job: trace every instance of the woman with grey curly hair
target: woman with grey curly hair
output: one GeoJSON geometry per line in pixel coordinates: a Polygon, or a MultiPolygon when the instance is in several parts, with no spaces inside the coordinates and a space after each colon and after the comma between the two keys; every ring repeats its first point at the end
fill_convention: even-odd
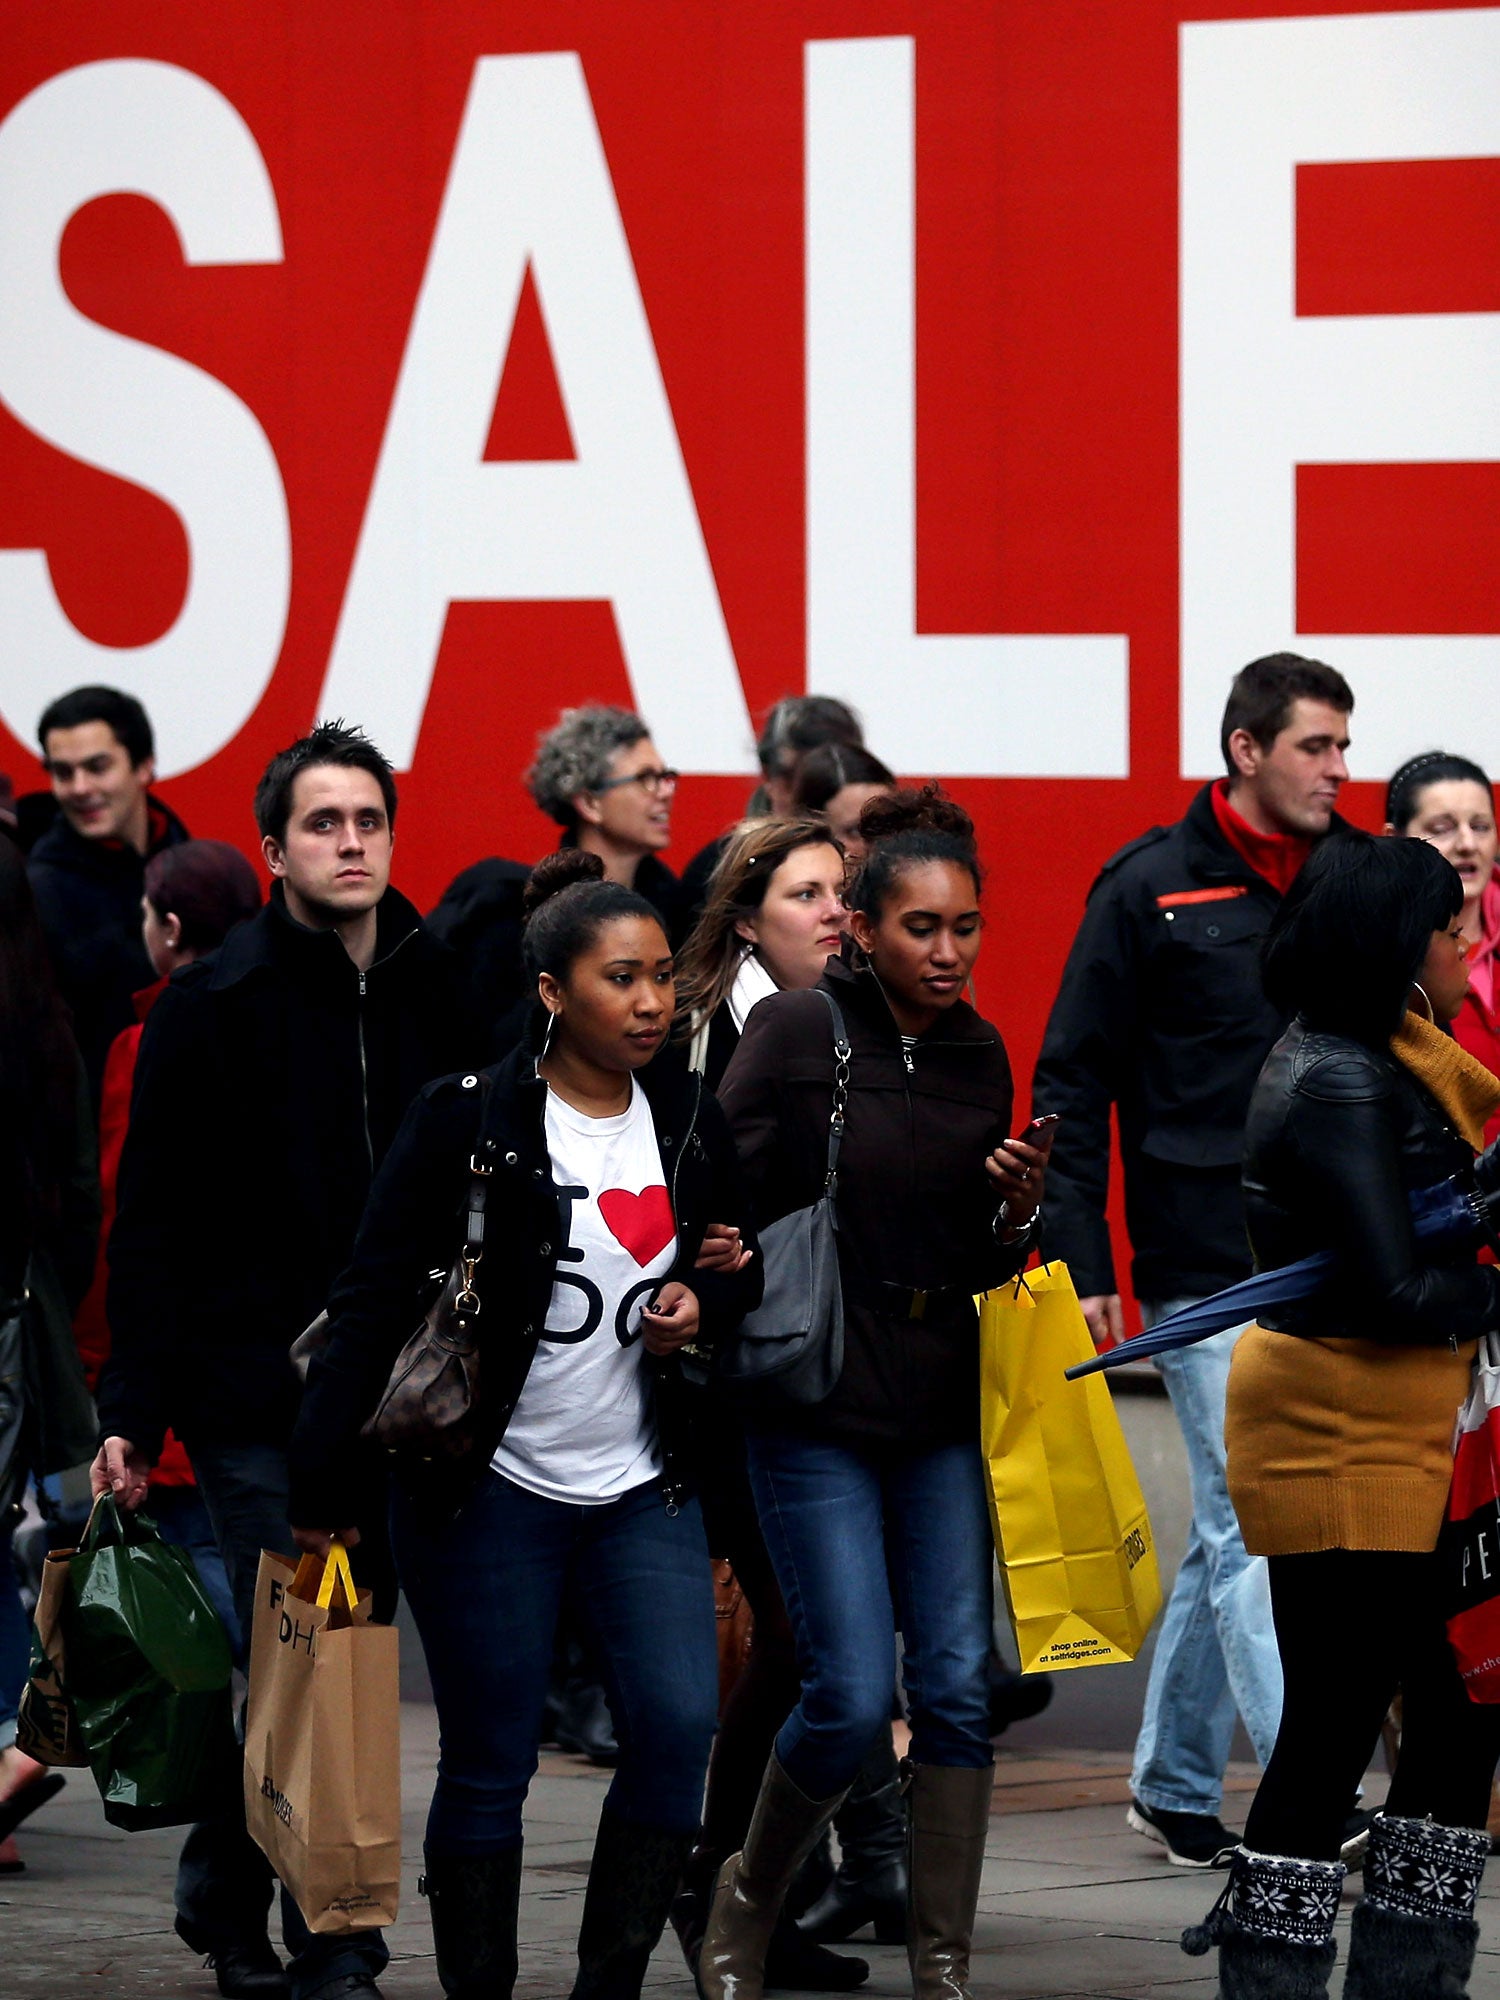
{"type": "Polygon", "coordinates": [[[679,774],[664,765],[642,717],[623,708],[592,704],[563,711],[558,723],[539,739],[536,758],[524,781],[537,805],[565,830],[562,844],[599,854],[607,878],[641,893],[661,911],[674,944],[681,896],[677,879],[656,857],[671,839],[671,813],[679,774]]]}

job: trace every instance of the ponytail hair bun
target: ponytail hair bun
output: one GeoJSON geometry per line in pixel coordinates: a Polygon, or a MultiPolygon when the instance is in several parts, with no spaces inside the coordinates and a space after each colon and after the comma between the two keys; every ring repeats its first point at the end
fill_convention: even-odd
{"type": "Polygon", "coordinates": [[[602,881],[605,873],[603,859],[595,853],[574,847],[559,849],[543,857],[533,869],[524,889],[522,904],[523,920],[529,921],[536,911],[553,896],[575,884],[602,881]]]}
{"type": "Polygon", "coordinates": [[[954,865],[970,874],[977,897],[984,883],[971,816],[960,804],[946,796],[935,782],[917,789],[909,788],[872,798],[860,813],[859,830],[868,852],[846,893],[847,906],[878,920],[886,899],[900,876],[910,868],[936,862],[954,865]]]}
{"type": "Polygon", "coordinates": [[[936,834],[974,847],[974,825],[970,814],[957,802],[947,797],[935,782],[919,788],[903,788],[869,800],[859,815],[859,833],[867,844],[907,834],[936,834]]]}
{"type": "Polygon", "coordinates": [[[605,879],[603,861],[597,854],[576,848],[563,848],[543,858],[532,871],[523,894],[522,953],[528,978],[534,982],[542,972],[564,982],[575,960],[592,946],[603,926],[611,920],[624,917],[643,918],[665,929],[661,914],[651,902],[634,890],[605,879]]]}

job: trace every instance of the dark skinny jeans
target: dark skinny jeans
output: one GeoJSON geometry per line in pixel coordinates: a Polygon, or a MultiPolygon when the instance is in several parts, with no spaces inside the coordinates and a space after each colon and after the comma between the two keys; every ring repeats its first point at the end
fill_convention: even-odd
{"type": "Polygon", "coordinates": [[[1433,1554],[1331,1550],[1269,1557],[1270,1592],[1286,1686],[1279,1734],[1247,1822],[1244,1844],[1256,1852],[1319,1860],[1337,1860],[1345,1824],[1395,1693],[1403,1695],[1402,1747],[1385,1807],[1391,1814],[1469,1828],[1484,1827],[1500,1744],[1500,1706],[1470,1702],[1446,1638],[1439,1563],[1433,1554]]]}
{"type": "Polygon", "coordinates": [[[522,1844],[522,1806],[538,1760],[539,1734],[556,1628],[565,1593],[577,1605],[598,1646],[621,1757],[605,1803],[616,1818],[680,1833],[697,1829],[717,1703],[717,1651],[711,1569],[697,1500],[669,1515],[656,1482],[601,1505],[582,1505],[537,1497],[492,1471],[452,1524],[434,1532],[398,1492],[392,1508],[393,1540],[400,1579],[422,1639],[440,1727],[439,1772],[427,1826],[429,1853],[472,1857],[511,1851],[522,1844]]]}

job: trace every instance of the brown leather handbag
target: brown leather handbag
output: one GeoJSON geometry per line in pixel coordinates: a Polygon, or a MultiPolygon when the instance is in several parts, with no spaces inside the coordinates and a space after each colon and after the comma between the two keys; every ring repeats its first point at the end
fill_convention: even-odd
{"type": "MultiPolygon", "coordinates": [[[[440,1284],[422,1322],[399,1353],[377,1408],[360,1433],[394,1455],[457,1461],[469,1455],[477,1442],[480,1378],[478,1267],[482,1259],[487,1188],[492,1169],[481,1157],[493,1147],[477,1146],[470,1159],[464,1245],[445,1281],[440,1284]]],[[[289,1354],[300,1378],[305,1381],[310,1362],[327,1347],[331,1322],[325,1310],[294,1342],[289,1354]]],[[[491,1079],[481,1073],[481,1127],[491,1079]]]]}

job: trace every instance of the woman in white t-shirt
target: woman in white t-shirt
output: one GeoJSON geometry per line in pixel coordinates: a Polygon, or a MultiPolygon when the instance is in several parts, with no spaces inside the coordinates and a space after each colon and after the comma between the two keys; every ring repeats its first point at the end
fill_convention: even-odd
{"type": "Polygon", "coordinates": [[[603,1810],[584,1908],[574,2000],[633,2000],[695,1834],[716,1710],[717,1668],[710,1569],[698,1501],[686,1491],[686,1401],[676,1350],[731,1330],[759,1296],[759,1267],[733,1145],[716,1102],[674,1053],[657,1060],[675,1014],[672,956],[657,912],[634,891],[604,880],[597,856],[566,849],[540,864],[529,888],[525,956],[540,1000],[537,1036],[490,1072],[431,1084],[413,1106],[373,1186],[353,1263],[330,1301],[330,1347],[312,1373],[292,1449],[292,1514],[308,1546],[347,1521],[356,1437],[407,1334],[425,1273],[452,1263],[471,1158],[491,1168],[479,1275],[483,1449],[457,1471],[437,1463],[399,1468],[392,1531],[400,1577],[424,1643],[443,1743],[424,1853],[440,1981],[449,1996],[506,1995],[514,1978],[523,1804],[533,1771],[554,1628],[566,1593],[592,1627],[604,1662],[621,1757],[603,1810]],[[741,1248],[695,1269],[710,1224],[739,1232],[741,1248]]]}

